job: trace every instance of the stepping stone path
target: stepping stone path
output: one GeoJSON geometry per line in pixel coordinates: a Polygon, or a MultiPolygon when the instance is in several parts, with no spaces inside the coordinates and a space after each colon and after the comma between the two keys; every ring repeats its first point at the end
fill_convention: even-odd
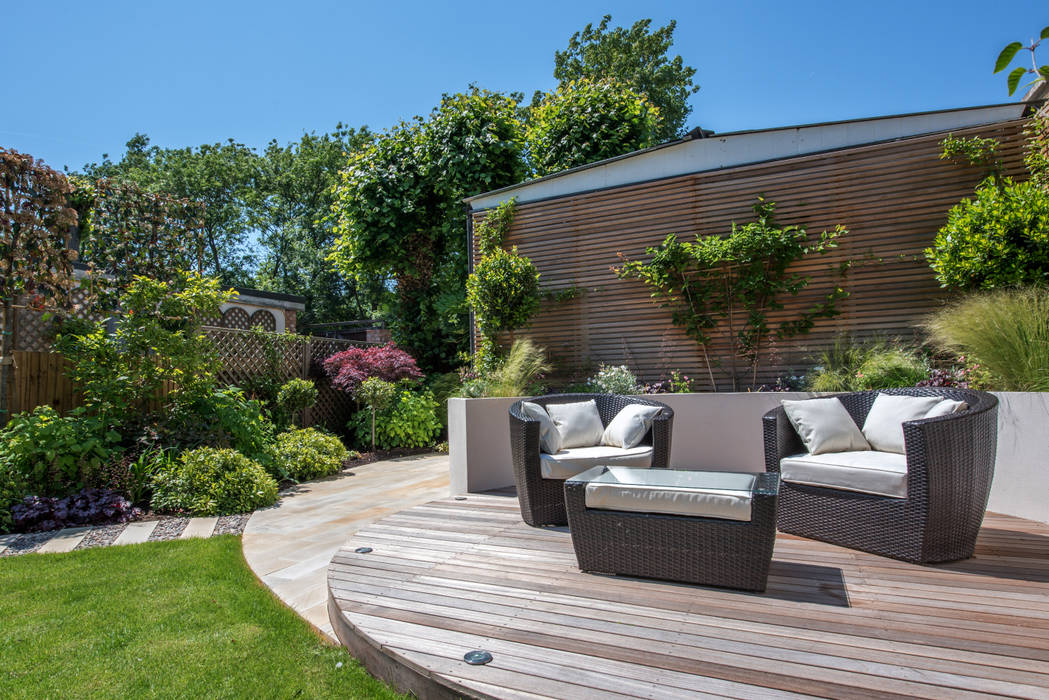
{"type": "Polygon", "coordinates": [[[224,534],[241,535],[251,514],[218,517],[174,518],[90,527],[67,528],[50,532],[0,535],[0,557],[14,556],[30,553],[63,553],[75,550],[106,546],[116,546],[177,539],[204,538],[224,534]]]}

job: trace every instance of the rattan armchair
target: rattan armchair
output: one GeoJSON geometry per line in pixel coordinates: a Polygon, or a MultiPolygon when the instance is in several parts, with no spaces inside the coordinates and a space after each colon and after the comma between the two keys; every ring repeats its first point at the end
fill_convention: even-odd
{"type": "MultiPolygon", "coordinates": [[[[509,408],[511,454],[517,492],[524,521],[531,526],[568,525],[564,496],[564,481],[557,479],[546,479],[541,476],[539,422],[524,415],[519,400],[509,408]]],[[[651,468],[667,468],[669,459],[674,411],[664,404],[641,398],[609,394],[558,394],[525,399],[543,406],[555,403],[568,403],[595,400],[604,427],[608,425],[621,409],[630,404],[637,404],[660,407],[663,411],[653,420],[652,427],[641,443],[653,447],[651,468]]]]}
{"type": "MultiPolygon", "coordinates": [[[[837,489],[783,482],[779,492],[778,527],[780,531],[911,562],[932,563],[971,558],[986,507],[995,465],[998,400],[992,395],[984,392],[947,388],[909,388],[882,390],[892,395],[935,396],[964,401],[969,408],[953,415],[903,422],[907,468],[907,498],[892,498],[837,489]]],[[[806,450],[781,406],[763,416],[764,447],[767,472],[779,472],[781,459],[806,450]]],[[[878,391],[838,395],[856,424],[862,427],[878,391]]]]}

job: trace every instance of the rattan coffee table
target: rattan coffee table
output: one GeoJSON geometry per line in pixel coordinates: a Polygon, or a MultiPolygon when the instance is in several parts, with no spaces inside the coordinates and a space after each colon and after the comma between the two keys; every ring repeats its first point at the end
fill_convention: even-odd
{"type": "Polygon", "coordinates": [[[595,466],[564,483],[566,505],[574,550],[581,570],[660,579],[764,592],[776,535],[776,506],[780,475],[773,473],[750,474],[595,466]]]}

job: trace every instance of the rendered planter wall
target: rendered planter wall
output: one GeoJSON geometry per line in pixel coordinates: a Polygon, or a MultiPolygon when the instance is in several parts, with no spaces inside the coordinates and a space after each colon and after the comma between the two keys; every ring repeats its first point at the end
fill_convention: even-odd
{"type": "MultiPolygon", "coordinates": [[[[783,399],[808,398],[815,394],[799,393],[723,393],[669,394],[652,397],[671,406],[675,412],[671,464],[681,469],[703,469],[744,472],[765,470],[760,417],[783,399]]],[[[997,466],[988,510],[1049,523],[1049,393],[995,392],[1000,401],[997,466]]],[[[450,399],[448,403],[452,494],[514,486],[509,450],[508,407],[517,399],[495,398],[487,399],[450,399]]]]}

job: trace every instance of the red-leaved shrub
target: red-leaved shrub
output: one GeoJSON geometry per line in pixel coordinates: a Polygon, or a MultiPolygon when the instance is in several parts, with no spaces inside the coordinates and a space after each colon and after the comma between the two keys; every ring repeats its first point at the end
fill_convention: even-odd
{"type": "Polygon", "coordinates": [[[323,365],[326,372],[331,377],[333,386],[349,393],[354,393],[363,381],[369,377],[377,377],[390,382],[395,382],[405,379],[420,379],[424,376],[411,355],[400,349],[393,342],[383,346],[353,347],[335,354],[324,360],[323,365]]]}

